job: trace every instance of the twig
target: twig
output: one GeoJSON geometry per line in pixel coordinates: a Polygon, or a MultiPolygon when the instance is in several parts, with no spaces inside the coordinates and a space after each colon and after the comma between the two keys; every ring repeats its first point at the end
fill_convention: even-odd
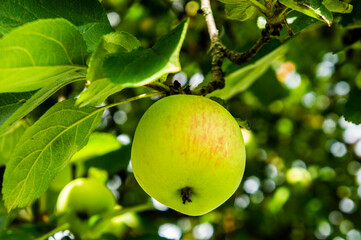
{"type": "Polygon", "coordinates": [[[219,33],[215,23],[211,7],[209,0],[201,0],[201,8],[203,12],[207,26],[211,43],[212,64],[211,71],[212,76],[210,83],[206,86],[202,87],[202,88],[192,92],[192,94],[199,95],[205,95],[215,90],[224,88],[225,84],[224,74],[221,67],[223,62],[224,56],[224,47],[219,38],[219,33]]]}
{"type": "Polygon", "coordinates": [[[170,90],[169,86],[166,85],[158,81],[154,81],[156,82],[153,82],[149,84],[145,85],[145,87],[158,91],[169,92],[170,90]]]}
{"type": "Polygon", "coordinates": [[[151,97],[155,97],[162,96],[165,94],[161,92],[155,92],[153,93],[145,93],[134,97],[128,98],[124,100],[118,102],[103,106],[103,107],[98,108],[93,112],[90,114],[94,114],[99,112],[108,108],[114,107],[125,103],[141,99],[151,97]]]}
{"type": "Polygon", "coordinates": [[[271,38],[271,36],[275,36],[275,35],[279,36],[282,28],[282,24],[266,24],[266,28],[262,31],[261,38],[248,50],[244,52],[239,52],[227,49],[223,50],[225,51],[225,55],[234,63],[240,65],[247,63],[250,59],[254,57],[264,45],[270,42],[271,38]]]}
{"type": "Polygon", "coordinates": [[[201,0],[201,8],[203,12],[207,26],[210,38],[210,39],[212,43],[219,40],[219,33],[217,28],[215,22],[212,11],[211,7],[210,2],[209,0],[201,0]]]}

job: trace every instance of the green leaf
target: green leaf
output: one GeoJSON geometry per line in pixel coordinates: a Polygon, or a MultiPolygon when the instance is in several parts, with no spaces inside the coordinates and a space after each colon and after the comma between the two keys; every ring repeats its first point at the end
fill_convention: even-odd
{"type": "Polygon", "coordinates": [[[352,5],[342,1],[338,0],[323,0],[322,4],[330,11],[332,12],[343,13],[348,13],[352,12],[353,8],[353,6],[352,5]]]}
{"type": "Polygon", "coordinates": [[[246,0],[244,1],[242,1],[237,4],[226,4],[225,7],[226,17],[233,20],[244,21],[245,21],[252,17],[255,13],[257,9],[250,1],[246,0]]]}
{"type": "Polygon", "coordinates": [[[91,83],[87,89],[81,93],[81,94],[77,100],[76,104],[80,106],[92,105],[95,106],[100,104],[104,102],[109,96],[118,92],[124,89],[124,87],[120,85],[118,85],[105,78],[106,79],[100,79],[95,81],[91,83]]]}
{"type": "Polygon", "coordinates": [[[211,96],[210,99],[216,102],[222,106],[226,109],[229,110],[229,106],[227,101],[221,98],[213,96],[211,96]]]}
{"type": "Polygon", "coordinates": [[[6,132],[4,134],[0,135],[0,164],[2,164],[6,165],[11,156],[14,151],[15,147],[18,143],[21,137],[29,125],[29,122],[25,120],[20,120],[10,129],[6,132]]]}
{"type": "MultiPolygon", "coordinates": [[[[304,29],[312,26],[314,27],[318,25],[323,24],[319,21],[318,21],[314,18],[308,16],[302,13],[296,11],[292,11],[294,12],[289,13],[286,18],[292,31],[295,35],[299,33],[304,29]]],[[[283,27],[280,34],[280,39],[284,38],[288,39],[289,38],[289,34],[286,28],[284,27],[283,27]]]]}
{"type": "Polygon", "coordinates": [[[266,71],[271,65],[274,60],[283,56],[286,52],[288,47],[287,44],[283,44],[265,56],[255,62],[244,67],[232,73],[225,77],[226,84],[224,89],[213,92],[211,95],[219,97],[223,99],[228,99],[237,94],[245,90],[255,81],[266,72],[266,71]]]}
{"type": "Polygon", "coordinates": [[[89,52],[93,51],[97,45],[102,35],[106,34],[113,31],[107,18],[105,11],[98,0],[72,0],[52,1],[30,0],[2,0],[0,3],[0,33],[5,34],[9,33],[12,29],[16,28],[23,24],[41,19],[54,18],[62,18],[66,19],[78,27],[80,31],[83,35],[88,47],[89,52]]]}
{"type": "Polygon", "coordinates": [[[251,125],[249,121],[250,120],[243,120],[239,118],[235,118],[237,122],[241,128],[245,128],[247,130],[251,130],[251,125]]]}
{"type": "Polygon", "coordinates": [[[309,16],[317,19],[326,23],[330,26],[331,25],[333,20],[333,16],[331,12],[322,4],[322,0],[280,0],[278,1],[287,7],[293,9],[309,16]]]}
{"type": "Polygon", "coordinates": [[[93,105],[97,105],[103,103],[107,97],[117,92],[118,92],[125,88],[112,82],[108,79],[104,78],[103,71],[103,67],[104,59],[109,55],[121,52],[125,53],[131,51],[140,47],[140,42],[132,35],[126,32],[114,32],[116,33],[111,33],[104,36],[94,52],[93,53],[90,60],[89,65],[87,76],[88,81],[90,81],[90,84],[86,90],[82,92],[77,101],[80,106],[84,106],[89,104],[93,105]]]}
{"type": "Polygon", "coordinates": [[[115,151],[107,153],[103,155],[95,157],[84,162],[84,165],[86,169],[88,169],[92,167],[94,167],[106,170],[110,175],[114,174],[121,170],[126,170],[129,164],[130,159],[131,155],[131,145],[129,144],[130,145],[123,146],[119,149],[115,151]]]}
{"type": "Polygon", "coordinates": [[[108,133],[104,133],[94,132],[89,138],[88,144],[78,152],[75,154],[71,160],[73,162],[81,162],[94,157],[101,156],[110,152],[120,149],[121,145],[121,144],[113,134],[108,133]]]}
{"type": "Polygon", "coordinates": [[[246,1],[244,0],[217,0],[220,2],[227,4],[242,4],[246,1]]]}
{"type": "Polygon", "coordinates": [[[81,33],[82,34],[87,46],[87,51],[89,52],[93,52],[96,48],[103,35],[110,33],[114,31],[112,27],[110,26],[108,22],[106,23],[91,23],[78,27],[78,28],[81,33]]]}
{"type": "Polygon", "coordinates": [[[356,124],[360,124],[361,122],[361,110],[360,106],[361,100],[361,90],[358,90],[351,93],[347,102],[346,101],[344,116],[347,121],[352,122],[356,124]]]}
{"type": "Polygon", "coordinates": [[[0,126],[3,125],[6,120],[29,99],[37,92],[35,91],[31,91],[31,92],[11,93],[0,93],[0,126]]]}
{"type": "MultiPolygon", "coordinates": [[[[48,98],[61,88],[65,86],[70,83],[81,80],[84,80],[84,76],[79,73],[73,74],[75,73],[70,73],[66,76],[63,76],[63,78],[58,79],[51,83],[47,86],[39,90],[34,94],[26,101],[21,101],[18,105],[14,106],[13,112],[9,116],[9,114],[5,115],[1,114],[0,135],[9,129],[9,127],[17,121],[24,117],[42,103],[48,98]]],[[[6,102],[6,98],[4,98],[9,96],[7,93],[0,94],[0,96],[3,102],[6,102]]],[[[25,93],[16,93],[16,95],[19,94],[27,94],[25,93]]],[[[13,94],[15,93],[8,93],[13,94]]]]}
{"type": "Polygon", "coordinates": [[[105,77],[109,78],[111,81],[124,87],[135,87],[142,86],[158,79],[164,74],[180,71],[181,67],[179,61],[179,53],[187,31],[188,20],[184,21],[166,35],[159,39],[153,47],[149,49],[144,49],[140,48],[128,53],[119,53],[114,56],[112,56],[105,60],[103,68],[105,77]]]}
{"type": "Polygon", "coordinates": [[[2,192],[6,208],[9,211],[17,207],[24,207],[37,198],[47,189],[50,182],[67,164],[73,155],[83,147],[87,142],[90,135],[100,121],[102,116],[102,109],[98,109],[91,107],[78,108],[74,106],[74,100],[66,100],[56,104],[45,113],[41,118],[25,131],[17,146],[11,159],[8,163],[5,171],[2,192]]]}
{"type": "Polygon", "coordinates": [[[136,49],[140,48],[140,42],[132,35],[126,32],[114,32],[103,36],[101,41],[92,55],[90,60],[89,65],[87,76],[88,81],[92,82],[93,81],[104,78],[102,71],[104,60],[107,56],[118,53],[122,53],[129,52],[136,49]]]}
{"type": "Polygon", "coordinates": [[[0,92],[23,92],[35,90],[45,86],[57,80],[86,67],[79,65],[85,65],[85,53],[86,49],[84,40],[78,30],[70,23],[63,19],[49,19],[47,20],[40,20],[26,24],[14,30],[0,39],[0,75],[0,92]]]}

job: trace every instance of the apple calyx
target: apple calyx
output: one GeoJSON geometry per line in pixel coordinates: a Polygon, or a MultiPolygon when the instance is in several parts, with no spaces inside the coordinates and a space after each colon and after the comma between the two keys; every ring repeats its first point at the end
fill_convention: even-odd
{"type": "Polygon", "coordinates": [[[87,221],[90,217],[85,211],[80,211],[82,212],[76,212],[77,217],[81,220],[83,221],[87,221]]]}
{"type": "Polygon", "coordinates": [[[192,199],[191,201],[190,196],[192,192],[190,187],[185,187],[181,189],[181,195],[183,203],[184,204],[186,204],[186,202],[192,202],[192,199]]]}

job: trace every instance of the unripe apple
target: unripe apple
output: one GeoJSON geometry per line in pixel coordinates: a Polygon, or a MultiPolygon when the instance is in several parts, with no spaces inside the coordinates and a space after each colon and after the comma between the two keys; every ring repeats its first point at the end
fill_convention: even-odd
{"type": "Polygon", "coordinates": [[[101,182],[95,179],[87,178],[78,178],[67,184],[60,193],[58,199],[57,198],[56,212],[60,217],[60,224],[67,222],[70,224],[70,229],[77,234],[83,236],[90,230],[89,221],[91,217],[113,211],[116,204],[115,198],[109,189],[101,182]]]}
{"type": "Polygon", "coordinates": [[[236,121],[228,111],[216,102],[204,97],[189,95],[173,95],[162,99],[153,104],[145,113],[138,124],[133,141],[131,156],[132,167],[135,177],[142,188],[151,196],[161,203],[184,214],[195,216],[204,214],[214,209],[226,201],[237,189],[243,176],[245,165],[245,148],[240,127],[236,121]]]}

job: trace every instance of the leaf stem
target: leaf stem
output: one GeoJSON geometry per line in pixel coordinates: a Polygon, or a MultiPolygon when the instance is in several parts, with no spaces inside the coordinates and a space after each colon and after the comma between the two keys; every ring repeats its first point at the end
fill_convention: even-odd
{"type": "Polygon", "coordinates": [[[154,81],[156,82],[153,82],[149,84],[145,85],[145,87],[159,91],[170,92],[170,87],[158,81],[154,81]]]}
{"type": "Polygon", "coordinates": [[[70,224],[68,223],[64,223],[64,224],[59,226],[56,228],[45,234],[40,237],[39,237],[34,240],[44,240],[48,238],[49,236],[53,236],[56,233],[60,231],[68,229],[70,226],[70,224]]]}
{"type": "Polygon", "coordinates": [[[256,0],[250,0],[251,3],[256,7],[264,14],[266,14],[268,10],[267,7],[262,4],[256,0]]]}
{"type": "Polygon", "coordinates": [[[106,109],[109,108],[122,104],[133,101],[145,98],[151,97],[164,96],[164,93],[160,92],[156,92],[152,93],[146,93],[133,97],[123,100],[119,102],[114,103],[98,108],[96,112],[98,112],[106,109]]]}

